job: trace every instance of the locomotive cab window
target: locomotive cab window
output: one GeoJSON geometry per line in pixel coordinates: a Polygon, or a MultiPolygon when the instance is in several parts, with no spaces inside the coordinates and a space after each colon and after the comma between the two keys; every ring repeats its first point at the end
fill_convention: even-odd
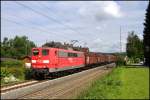
{"type": "Polygon", "coordinates": [[[34,49],[33,52],[33,54],[34,56],[39,55],[39,50],[38,49],[34,49]]]}
{"type": "Polygon", "coordinates": [[[47,49],[43,49],[42,51],[42,55],[47,56],[45,55],[49,55],[49,50],[47,49]]]}

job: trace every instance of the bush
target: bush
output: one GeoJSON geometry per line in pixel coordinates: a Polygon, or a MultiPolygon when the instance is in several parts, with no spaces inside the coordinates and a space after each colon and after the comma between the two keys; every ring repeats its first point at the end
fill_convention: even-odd
{"type": "Polygon", "coordinates": [[[127,65],[126,64],[126,62],[125,62],[123,57],[122,56],[118,56],[116,64],[117,64],[117,66],[127,65]]]}
{"type": "Polygon", "coordinates": [[[11,74],[10,73],[6,68],[1,68],[0,78],[3,79],[1,78],[7,77],[11,74]]]}
{"type": "Polygon", "coordinates": [[[4,77],[9,77],[7,76],[12,75],[17,78],[21,80],[24,80],[25,78],[25,73],[24,75],[25,71],[25,68],[23,67],[3,67],[1,68],[1,72],[0,76],[2,80],[4,77]]]}
{"type": "Polygon", "coordinates": [[[21,61],[5,61],[1,62],[1,64],[2,68],[1,66],[1,71],[0,75],[1,81],[4,81],[1,83],[5,83],[5,80],[9,80],[9,78],[11,79],[13,78],[9,76],[15,76],[13,77],[19,80],[19,81],[26,80],[27,78],[27,80],[32,78],[32,76],[31,69],[27,69],[23,66],[23,62],[21,61]]]}
{"type": "Polygon", "coordinates": [[[12,60],[14,61],[7,60],[9,61],[2,61],[1,64],[2,67],[0,68],[2,69],[1,72],[1,78],[3,78],[9,75],[7,73],[14,75],[14,77],[18,78],[19,79],[24,80],[24,73],[25,69],[23,65],[23,62],[18,60],[12,60]]]}
{"type": "Polygon", "coordinates": [[[14,61],[3,61],[1,62],[1,66],[6,67],[10,67],[14,66],[18,67],[23,66],[23,62],[18,60],[19,61],[16,60],[14,61]]]}
{"type": "Polygon", "coordinates": [[[5,77],[2,79],[2,83],[10,83],[19,81],[19,79],[18,79],[12,75],[8,76],[10,77],[5,77]]]}
{"type": "Polygon", "coordinates": [[[23,67],[13,67],[9,68],[8,66],[7,70],[17,78],[22,79],[20,80],[24,80],[24,78],[25,74],[24,76],[25,68],[23,67]]]}

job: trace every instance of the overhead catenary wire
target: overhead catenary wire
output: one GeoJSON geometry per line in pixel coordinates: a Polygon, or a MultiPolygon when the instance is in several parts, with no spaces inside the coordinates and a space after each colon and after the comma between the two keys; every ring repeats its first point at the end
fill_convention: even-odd
{"type": "MultiPolygon", "coordinates": [[[[37,29],[43,32],[43,31],[47,33],[52,33],[49,35],[53,35],[54,37],[54,35],[63,37],[65,39],[69,37],[59,34],[59,35],[56,33],[50,31],[46,29],[43,29],[43,27],[41,28],[38,27],[38,28],[34,26],[32,26],[32,28],[37,29]]],[[[3,18],[4,19],[13,23],[20,25],[24,25],[26,24],[22,24],[15,21],[9,19],[3,18]]],[[[34,25],[36,25],[36,23],[32,22],[28,22],[34,25]]],[[[17,16],[16,15],[13,15],[13,18],[15,16],[17,19],[17,16]]],[[[26,19],[21,17],[21,19],[26,20],[26,19]]],[[[30,26],[31,26],[31,25],[30,24],[30,26]]],[[[28,25],[28,27],[29,27],[29,26],[28,25]]]]}
{"type": "MultiPolygon", "coordinates": [[[[48,7],[44,4],[43,3],[44,6],[41,5],[41,2],[40,5],[38,1],[37,3],[41,6],[42,6],[42,9],[43,7],[47,9],[49,10],[47,11],[56,16],[60,16],[56,14],[52,9],[48,7]]],[[[83,43],[83,46],[86,47],[85,44],[87,45],[87,42],[81,40],[75,39],[79,41],[77,42],[83,43]]],[[[82,35],[82,33],[78,32],[79,33],[80,33],[80,38],[82,36],[84,38],[86,36],[82,35]]],[[[55,18],[52,16],[51,16],[51,17],[55,18]]],[[[62,15],[61,19],[63,17],[62,15]]],[[[63,20],[64,20],[64,19],[63,18],[63,20]]],[[[60,20],[59,19],[59,21],[60,21],[60,20]]],[[[62,23],[63,23],[63,22],[62,21],[62,23]]],[[[69,23],[68,22],[68,24],[69,24],[69,23]]]]}
{"type": "MultiPolygon", "coordinates": [[[[67,27],[68,29],[73,31],[77,33],[80,33],[80,32],[78,32],[77,30],[74,30],[73,28],[65,24],[63,22],[61,22],[53,18],[54,18],[47,15],[45,14],[40,12],[40,11],[36,10],[28,6],[27,7],[31,8],[30,10],[32,9],[32,12],[34,10],[34,13],[36,11],[37,14],[41,15],[42,14],[42,16],[47,17],[50,20],[54,21],[55,22],[64,26],[67,27]],[[38,11],[39,13],[37,13],[38,11]],[[54,20],[51,19],[54,19],[54,20]],[[40,14],[39,13],[40,13],[40,14]]],[[[56,33],[53,33],[48,31],[46,29],[44,30],[40,28],[36,28],[35,26],[34,29],[42,31],[42,32],[46,32],[46,33],[52,33],[51,35],[55,35],[56,36],[56,33]]],[[[11,20],[11,22],[18,24],[18,25],[23,25],[15,21],[14,21],[11,20]]],[[[61,37],[64,37],[66,39],[66,38],[69,38],[63,35],[61,37]]],[[[24,3],[23,5],[25,5],[26,6],[24,3]]],[[[82,35],[81,33],[80,35],[82,35]]],[[[17,2],[18,3],[18,2],[17,2]]],[[[22,3],[21,4],[22,4],[22,3]]],[[[25,7],[26,8],[26,7],[25,7]]],[[[56,15],[56,14],[55,14],[56,15]]],[[[9,21],[10,21],[10,20],[9,21]]],[[[32,27],[33,28],[33,27],[32,27]]],[[[43,27],[42,27],[43,28],[43,27]]],[[[59,36],[59,35],[58,35],[59,36]]]]}
{"type": "MultiPolygon", "coordinates": [[[[55,36],[56,34],[51,32],[49,32],[45,30],[36,27],[30,26],[27,25],[27,27],[25,27],[26,28],[28,27],[29,28],[33,29],[37,31],[38,30],[42,32],[51,33],[51,35],[55,36]]],[[[23,25],[23,26],[26,26],[26,24],[24,24],[5,18],[2,17],[2,19],[6,20],[7,21],[11,22],[11,23],[14,23],[20,26],[21,25],[22,26],[23,25]]],[[[63,36],[64,38],[67,38],[63,36]]],[[[84,45],[85,45],[85,44],[84,45]]],[[[106,45],[106,44],[105,44],[106,45]]],[[[109,45],[108,46],[109,46],[109,45]]],[[[85,46],[84,46],[85,47],[85,46]]],[[[119,48],[119,47],[118,48],[119,48]]]]}
{"type": "MultiPolygon", "coordinates": [[[[52,13],[53,15],[58,16],[52,9],[48,7],[44,4],[43,4],[46,9],[48,9],[48,12],[52,13]]],[[[83,31],[82,33],[79,31],[75,30],[71,27],[73,30],[74,31],[75,31],[80,34],[80,38],[81,36],[84,37],[86,36],[82,35],[83,31]]],[[[77,42],[83,42],[85,45],[85,41],[80,40],[80,41],[77,42]]],[[[56,20],[55,18],[51,16],[51,18],[55,19],[56,20]]],[[[63,22],[59,20],[62,24],[63,24],[63,22]]],[[[38,1],[37,3],[39,3],[38,1]]],[[[41,7],[41,4],[40,5],[41,7]]],[[[67,24],[67,26],[68,26],[68,25],[67,24]]],[[[69,27],[70,27],[70,26],[69,25],[69,27]]]]}
{"type": "MultiPolygon", "coordinates": [[[[30,24],[30,26],[25,24],[20,23],[16,21],[5,18],[2,17],[3,20],[16,24],[20,26],[27,26],[24,28],[30,28],[30,29],[38,31],[38,30],[43,33],[43,32],[47,33],[51,33],[49,34],[50,36],[53,35],[55,37],[60,36],[60,35],[58,35],[49,31],[39,28],[31,26],[30,24]],[[56,36],[56,35],[57,35],[58,36],[56,36]]],[[[65,40],[67,38],[70,39],[66,36],[61,35],[61,37],[62,39],[62,36],[65,40]]],[[[47,40],[46,39],[46,41],[47,41],[47,40]]]]}
{"type": "MultiPolygon", "coordinates": [[[[78,32],[76,33],[80,33],[81,36],[83,32],[81,32],[77,30],[73,29],[73,28],[66,24],[63,24],[63,22],[59,20],[57,20],[52,16],[50,16],[51,18],[58,22],[58,24],[62,24],[69,28],[73,31],[78,32]]],[[[58,16],[52,9],[48,7],[44,4],[43,4],[46,9],[48,9],[48,13],[49,12],[54,15],[57,16],[58,16]]],[[[37,3],[39,3],[38,1],[37,3]]],[[[62,15],[61,17],[63,17],[62,15]]],[[[41,4],[40,5],[41,7],[41,4]]],[[[64,19],[63,18],[63,20],[64,20],[64,19]]],[[[68,22],[68,24],[69,24],[69,23],[68,22]]]]}
{"type": "Polygon", "coordinates": [[[32,8],[26,5],[19,2],[14,2],[17,3],[19,5],[20,5],[28,9],[29,9],[34,12],[42,16],[46,17],[46,18],[55,22],[62,25],[71,30],[75,32],[76,33],[80,33],[80,34],[82,33],[78,31],[73,29],[73,28],[67,25],[62,23],[62,22],[57,20],[54,18],[43,13],[32,8]]]}
{"type": "MultiPolygon", "coordinates": [[[[31,10],[32,11],[40,15],[45,17],[50,20],[62,25],[75,32],[76,33],[80,33],[80,37],[81,37],[81,33],[80,32],[75,30],[71,27],[67,25],[66,25],[59,21],[54,18],[52,18],[52,17],[45,14],[30,7],[26,5],[19,2],[14,1],[16,2],[15,3],[24,7],[31,10]]],[[[82,41],[82,39],[78,41],[82,42],[86,42],[84,41],[82,41]]]]}
{"type": "MultiPolygon", "coordinates": [[[[28,26],[24,28],[28,28],[27,27],[37,31],[38,30],[41,32],[52,33],[49,35],[52,35],[56,37],[56,34],[42,29],[36,27],[25,25],[27,24],[23,24],[12,20],[5,18],[2,17],[2,19],[3,19],[9,22],[14,23],[20,26],[20,25],[23,26],[28,26]]],[[[64,39],[66,38],[65,36],[64,39]]]]}

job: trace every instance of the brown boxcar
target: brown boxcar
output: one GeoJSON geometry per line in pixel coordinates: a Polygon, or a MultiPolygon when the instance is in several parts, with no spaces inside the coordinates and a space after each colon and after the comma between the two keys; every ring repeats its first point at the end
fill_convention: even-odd
{"type": "Polygon", "coordinates": [[[95,64],[97,63],[97,59],[96,54],[92,52],[87,52],[89,53],[85,53],[85,57],[86,65],[90,65],[95,64]]]}
{"type": "Polygon", "coordinates": [[[115,62],[116,60],[116,56],[109,54],[98,53],[92,52],[86,52],[85,55],[85,64],[88,65],[101,64],[115,62]]]}
{"type": "Polygon", "coordinates": [[[104,63],[105,61],[105,55],[103,54],[99,54],[101,53],[97,54],[98,62],[96,63],[104,63]]]}

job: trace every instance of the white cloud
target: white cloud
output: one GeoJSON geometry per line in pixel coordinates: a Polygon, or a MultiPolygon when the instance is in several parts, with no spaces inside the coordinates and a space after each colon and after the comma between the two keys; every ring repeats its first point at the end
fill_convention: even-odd
{"type": "Polygon", "coordinates": [[[102,28],[99,26],[96,27],[97,30],[101,30],[102,28]]]}
{"type": "Polygon", "coordinates": [[[104,52],[114,52],[119,51],[119,26],[122,25],[122,39],[123,51],[125,51],[125,47],[126,39],[128,31],[132,31],[133,30],[137,33],[139,33],[139,36],[142,37],[141,33],[143,28],[142,22],[144,18],[144,13],[146,6],[139,7],[139,3],[134,2],[130,3],[130,7],[122,1],[95,1],[56,1],[52,2],[46,1],[32,2],[28,3],[28,1],[24,2],[19,1],[41,12],[48,16],[55,18],[59,22],[64,24],[59,24],[45,17],[35,13],[30,10],[20,6],[12,2],[7,2],[2,4],[2,17],[8,18],[8,19],[16,21],[20,23],[25,24],[25,26],[21,25],[19,26],[13,23],[7,22],[7,23],[2,20],[2,24],[1,29],[2,37],[7,36],[11,37],[16,35],[26,35],[34,41],[39,44],[43,44],[47,40],[65,41],[69,41],[73,39],[79,40],[78,44],[83,46],[85,42],[86,42],[91,51],[104,52]],[[49,32],[44,31],[40,31],[32,28],[31,25],[39,29],[43,29],[49,32]],[[64,26],[67,25],[76,31],[71,30],[67,27],[64,26]],[[139,8],[136,11],[135,8],[139,8]],[[131,7],[132,5],[136,7],[131,7]]]}
{"type": "Polygon", "coordinates": [[[123,12],[121,12],[120,7],[115,1],[100,1],[92,2],[91,0],[90,5],[88,4],[89,2],[84,3],[79,9],[79,14],[85,18],[88,18],[88,20],[94,20],[99,21],[106,20],[112,18],[119,18],[123,16],[123,12]]]}
{"type": "Polygon", "coordinates": [[[121,17],[122,15],[120,11],[120,9],[119,5],[116,4],[118,3],[112,2],[108,4],[104,9],[104,11],[111,15],[115,17],[121,17]]]}

